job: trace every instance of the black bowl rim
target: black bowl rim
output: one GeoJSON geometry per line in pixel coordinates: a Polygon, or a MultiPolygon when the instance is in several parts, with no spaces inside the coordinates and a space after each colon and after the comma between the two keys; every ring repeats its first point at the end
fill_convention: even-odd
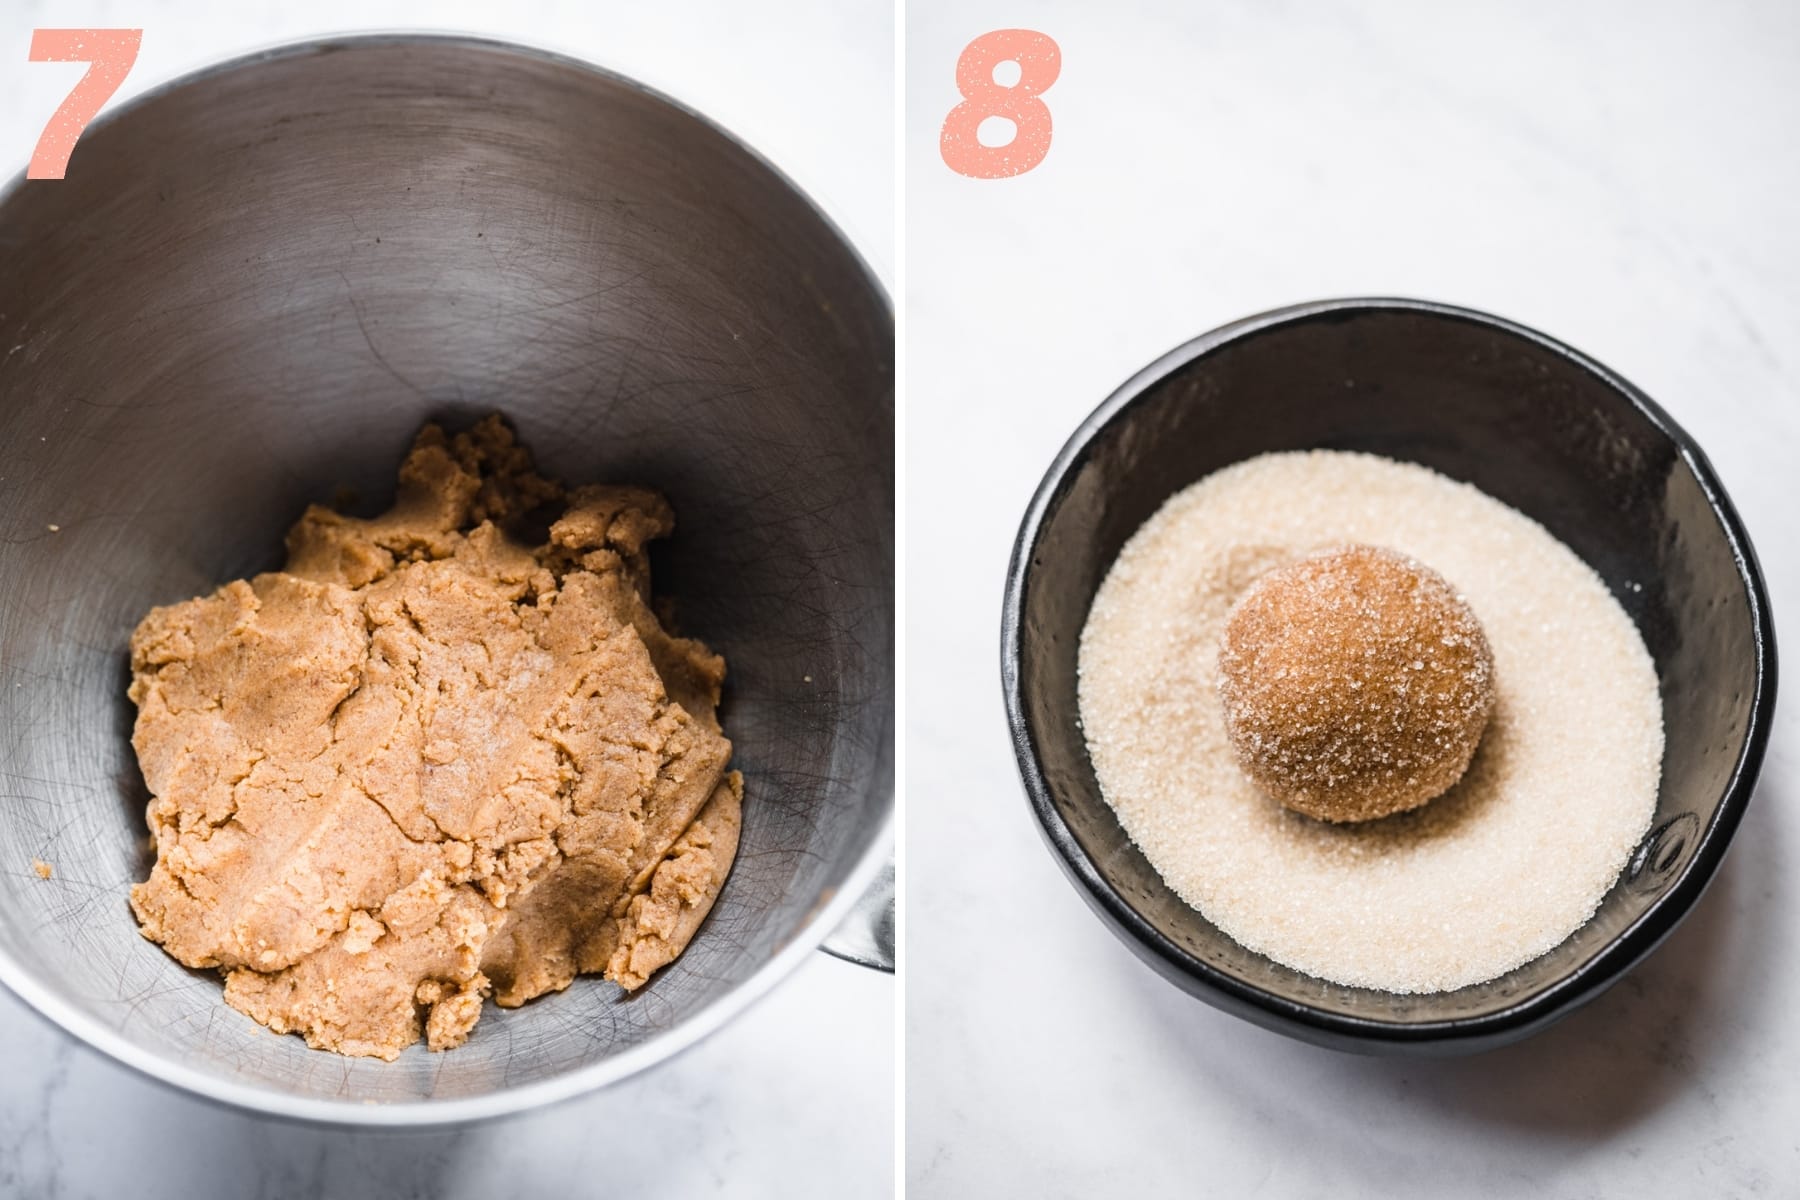
{"type": "Polygon", "coordinates": [[[1767,590],[1746,530],[1705,454],[1691,436],[1641,390],[1597,361],[1535,329],[1475,309],[1396,296],[1307,301],[1242,318],[1190,340],[1134,374],[1083,421],[1058,453],[1029,502],[1007,570],[1001,625],[1001,672],[1008,726],[1021,779],[1042,832],[1067,873],[1108,926],[1161,974],[1208,1002],[1269,1028],[1320,1044],[1383,1052],[1443,1053],[1479,1050],[1517,1040],[1558,1020],[1603,991],[1658,946],[1689,912],[1715,874],[1748,803],[1764,758],[1776,693],[1777,669],[1774,630],[1767,590]],[[1026,714],[1020,683],[1022,616],[1032,560],[1046,513],[1068,488],[1072,467],[1085,458],[1094,440],[1137,399],[1177,370],[1227,344],[1274,328],[1341,316],[1383,311],[1416,313],[1478,325],[1529,341],[1595,378],[1625,398],[1648,422],[1670,440],[1695,477],[1728,539],[1753,617],[1756,681],[1742,746],[1720,803],[1679,877],[1632,924],[1558,981],[1511,1006],[1478,1016],[1426,1022],[1385,1021],[1336,1013],[1268,992],[1192,956],[1161,933],[1126,901],[1089,859],[1058,812],[1039,762],[1036,733],[1026,714]]]}

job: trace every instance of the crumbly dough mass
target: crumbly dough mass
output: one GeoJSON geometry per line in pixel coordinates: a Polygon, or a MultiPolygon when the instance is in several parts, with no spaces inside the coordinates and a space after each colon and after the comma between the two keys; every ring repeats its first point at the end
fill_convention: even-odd
{"type": "Polygon", "coordinates": [[[537,474],[505,423],[493,416],[456,437],[427,425],[402,465],[395,508],[370,520],[312,506],[289,533],[286,569],[227,584],[211,595],[151,611],[132,636],[134,746],[150,793],[157,862],[130,897],[144,934],[187,966],[220,970],[228,1003],[278,1032],[300,1032],[312,1047],[391,1060],[423,1035],[434,1051],[463,1043],[489,997],[512,1007],[594,972],[634,990],[682,951],[716,898],[737,849],[742,788],[716,715],[725,663],[698,641],[671,635],[651,609],[646,543],[671,531],[673,512],[657,492],[625,486],[563,487],[537,474]],[[509,533],[526,515],[561,509],[542,544],[531,549],[509,533]]]}

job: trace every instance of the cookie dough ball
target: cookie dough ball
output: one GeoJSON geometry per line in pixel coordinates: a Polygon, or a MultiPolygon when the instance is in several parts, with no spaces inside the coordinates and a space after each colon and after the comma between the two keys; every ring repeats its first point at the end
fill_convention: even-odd
{"type": "Polygon", "coordinates": [[[1466,772],[1495,702],[1491,650],[1475,615],[1445,579],[1415,560],[1382,548],[1357,545],[1321,552],[1264,575],[1239,599],[1228,618],[1219,659],[1219,684],[1228,734],[1243,768],[1259,785],[1290,809],[1330,822],[1365,821],[1420,807],[1452,786],[1466,772]]]}

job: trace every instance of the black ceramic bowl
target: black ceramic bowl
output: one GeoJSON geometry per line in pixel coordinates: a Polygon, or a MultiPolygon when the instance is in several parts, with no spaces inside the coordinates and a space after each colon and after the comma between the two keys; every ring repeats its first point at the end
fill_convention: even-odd
{"type": "Polygon", "coordinates": [[[1592,999],[1657,946],[1689,911],[1715,872],[1750,796],[1763,757],[1776,690],[1775,646],[1767,596],[1747,534],[1700,448],[1642,392],[1595,361],[1533,330],[1484,314],[1434,303],[1387,299],[1314,302],[1250,318],[1202,336],[1141,371],[1096,410],[1063,448],[1030,503],[1010,563],[1003,618],[1003,679],[1012,737],[1026,790],[1049,843],[1096,912],[1148,963],[1191,994],[1254,1022],[1319,1044],[1374,1052],[1451,1053],[1491,1048],[1540,1030],[1592,999]],[[1310,448],[1357,450],[1420,463],[1477,487],[1539,521],[1597,571],[1638,627],[1657,667],[1668,743],[1652,830],[1591,921],[1551,952],[1493,981],[1445,993],[1405,996],[1326,983],[1241,947],[1177,897],[1128,838],[1100,793],[1077,716],[1077,648],[1092,597],[1124,542],[1172,493],[1226,465],[1266,452],[1310,448]]]}

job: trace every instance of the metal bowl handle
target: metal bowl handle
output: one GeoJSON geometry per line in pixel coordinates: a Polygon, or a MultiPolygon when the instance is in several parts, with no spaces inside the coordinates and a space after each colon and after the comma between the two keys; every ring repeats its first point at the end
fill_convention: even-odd
{"type": "Polygon", "coordinates": [[[821,949],[841,959],[888,973],[895,972],[895,865],[891,855],[882,871],[843,921],[821,944],[821,949]]]}

